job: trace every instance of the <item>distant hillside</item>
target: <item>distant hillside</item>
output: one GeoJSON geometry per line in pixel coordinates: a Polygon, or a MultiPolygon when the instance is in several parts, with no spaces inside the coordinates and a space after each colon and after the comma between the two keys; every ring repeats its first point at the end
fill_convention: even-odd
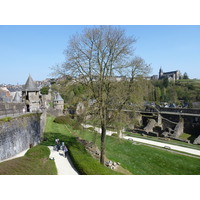
{"type": "Polygon", "coordinates": [[[198,79],[182,79],[178,80],[175,82],[167,81],[169,80],[166,79],[162,80],[152,81],[153,88],[152,89],[153,93],[153,97],[148,97],[151,98],[151,101],[162,102],[174,103],[181,106],[182,105],[188,103],[190,108],[194,102],[199,102],[200,100],[200,80],[198,79]]]}

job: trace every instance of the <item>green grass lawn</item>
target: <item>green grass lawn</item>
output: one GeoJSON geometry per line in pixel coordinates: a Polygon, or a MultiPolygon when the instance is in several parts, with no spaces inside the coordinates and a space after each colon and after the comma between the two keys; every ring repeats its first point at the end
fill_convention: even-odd
{"type": "Polygon", "coordinates": [[[122,141],[117,138],[107,137],[107,156],[111,159],[122,163],[123,167],[127,169],[134,174],[143,175],[141,174],[148,175],[172,175],[200,174],[200,159],[190,157],[181,155],[164,150],[150,147],[143,145],[135,145],[131,143],[133,142],[127,141],[122,141]]]}
{"type": "Polygon", "coordinates": [[[40,145],[38,145],[28,150],[25,156],[7,161],[0,163],[0,175],[55,175],[57,174],[57,170],[54,161],[49,159],[50,151],[48,147],[40,145]]]}
{"type": "MultiPolygon", "coordinates": [[[[164,150],[151,147],[140,144],[141,145],[135,145],[130,141],[124,140],[114,137],[107,136],[106,141],[106,157],[116,162],[120,162],[123,168],[129,170],[132,174],[141,175],[193,175],[200,174],[200,159],[182,155],[164,150]]],[[[87,130],[88,131],[77,131],[78,134],[83,138],[90,141],[95,141],[98,146],[100,145],[100,138],[99,134],[95,135],[95,134],[87,130]]]]}

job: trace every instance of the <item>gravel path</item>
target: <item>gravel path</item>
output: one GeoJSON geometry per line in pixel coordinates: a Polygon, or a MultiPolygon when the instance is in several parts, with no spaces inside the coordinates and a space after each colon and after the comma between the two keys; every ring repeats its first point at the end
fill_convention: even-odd
{"type": "Polygon", "coordinates": [[[58,175],[79,175],[75,168],[74,167],[72,162],[68,154],[66,159],[62,153],[62,155],[58,152],[54,150],[53,151],[53,146],[49,146],[50,152],[51,150],[50,158],[54,158],[55,163],[58,171],[58,175]]]}

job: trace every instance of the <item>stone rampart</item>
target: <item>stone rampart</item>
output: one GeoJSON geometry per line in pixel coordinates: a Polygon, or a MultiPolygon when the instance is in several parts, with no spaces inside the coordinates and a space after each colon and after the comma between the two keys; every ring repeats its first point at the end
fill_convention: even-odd
{"type": "Polygon", "coordinates": [[[30,147],[30,146],[34,146],[40,143],[41,136],[44,129],[46,118],[46,113],[40,114],[35,114],[37,113],[33,114],[29,114],[14,118],[7,122],[0,120],[0,160],[3,160],[11,157],[17,154],[30,147]]]}
{"type": "Polygon", "coordinates": [[[8,103],[0,102],[0,116],[5,115],[11,114],[22,113],[23,111],[23,107],[24,109],[25,105],[24,103],[8,103]]]}

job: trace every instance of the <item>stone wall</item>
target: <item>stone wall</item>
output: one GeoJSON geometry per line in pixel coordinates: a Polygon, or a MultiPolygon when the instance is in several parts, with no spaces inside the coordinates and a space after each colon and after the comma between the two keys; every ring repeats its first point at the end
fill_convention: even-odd
{"type": "Polygon", "coordinates": [[[180,120],[178,124],[176,126],[174,130],[174,132],[172,136],[176,138],[180,138],[179,137],[184,131],[184,119],[182,118],[180,118],[180,120]]]}
{"type": "Polygon", "coordinates": [[[18,113],[22,113],[23,111],[23,107],[24,109],[25,105],[24,103],[8,103],[0,102],[0,116],[2,115],[13,114],[18,113]]]}
{"type": "Polygon", "coordinates": [[[200,135],[195,139],[193,144],[197,144],[200,145],[200,135]]]}
{"type": "Polygon", "coordinates": [[[41,142],[40,141],[45,124],[46,118],[45,113],[41,114],[29,114],[14,118],[7,122],[1,121],[0,122],[0,160],[3,160],[13,156],[32,146],[34,146],[41,142]]]}

